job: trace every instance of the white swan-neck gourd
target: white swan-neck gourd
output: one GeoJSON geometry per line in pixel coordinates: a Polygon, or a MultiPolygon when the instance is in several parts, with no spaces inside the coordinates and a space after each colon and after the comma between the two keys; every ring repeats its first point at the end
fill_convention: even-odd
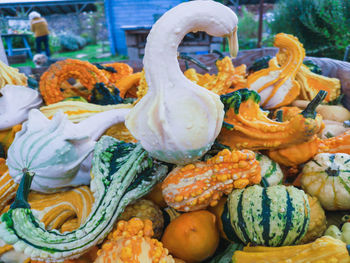
{"type": "MultiPolygon", "coordinates": [[[[126,125],[132,134],[153,157],[166,162],[180,164],[188,163],[202,156],[211,146],[220,131],[224,115],[223,105],[220,100],[219,96],[195,84],[186,78],[181,71],[177,59],[177,49],[184,36],[189,32],[204,31],[213,36],[231,36],[231,39],[236,40],[236,32],[238,20],[234,12],[226,6],[213,1],[191,1],[179,5],[164,14],[156,23],[148,36],[143,63],[149,88],[148,92],[132,110],[126,119],[126,125]]],[[[236,53],[238,49],[237,41],[235,41],[235,49],[236,53]]]]}

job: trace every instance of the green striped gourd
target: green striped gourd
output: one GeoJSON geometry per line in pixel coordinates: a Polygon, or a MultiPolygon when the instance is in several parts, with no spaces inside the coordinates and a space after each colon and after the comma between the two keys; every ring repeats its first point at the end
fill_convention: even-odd
{"type": "Polygon", "coordinates": [[[256,158],[259,162],[259,164],[261,168],[261,185],[265,187],[282,184],[283,174],[283,173],[278,163],[275,162],[268,157],[260,153],[256,152],[256,158]]]}
{"type": "Polygon", "coordinates": [[[301,240],[307,231],[310,219],[310,209],[307,196],[303,191],[291,186],[287,187],[282,185],[273,186],[264,188],[258,185],[254,185],[245,189],[236,190],[231,193],[228,198],[227,204],[229,212],[230,223],[239,239],[246,244],[250,242],[258,245],[271,246],[283,246],[296,244],[301,240]]]}
{"type": "Polygon", "coordinates": [[[302,188],[309,194],[318,198],[323,208],[327,210],[345,210],[350,209],[350,154],[338,153],[333,154],[329,153],[320,153],[305,165],[302,171],[301,182],[302,188]]]}
{"type": "Polygon", "coordinates": [[[66,259],[77,258],[93,246],[101,242],[112,229],[115,222],[126,206],[149,192],[154,185],[166,176],[167,168],[163,165],[154,163],[145,150],[138,144],[125,143],[108,136],[103,136],[96,144],[93,161],[91,188],[95,199],[91,212],[86,221],[75,231],[61,233],[56,230],[46,230],[43,224],[33,214],[27,201],[28,193],[34,174],[25,170],[14,202],[7,213],[1,216],[0,235],[5,242],[13,245],[17,251],[22,251],[33,259],[49,262],[61,262],[66,259]]]}

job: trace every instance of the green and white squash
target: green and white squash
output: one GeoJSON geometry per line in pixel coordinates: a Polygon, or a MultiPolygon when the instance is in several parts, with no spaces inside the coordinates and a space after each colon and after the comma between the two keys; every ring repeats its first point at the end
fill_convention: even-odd
{"type": "Polygon", "coordinates": [[[318,198],[323,208],[327,210],[345,210],[350,209],[350,155],[343,153],[337,153],[333,154],[327,153],[320,153],[305,165],[302,171],[301,182],[302,188],[309,194],[318,198]]]}
{"type": "Polygon", "coordinates": [[[60,233],[56,230],[45,230],[44,225],[33,214],[27,201],[27,197],[32,179],[36,176],[25,169],[17,194],[15,201],[8,212],[2,215],[0,226],[0,235],[7,244],[12,244],[16,250],[22,251],[33,259],[49,262],[60,262],[66,259],[77,258],[93,246],[101,242],[112,229],[116,220],[128,204],[140,198],[149,192],[155,184],[164,178],[167,172],[167,167],[154,162],[145,150],[139,145],[122,142],[108,136],[103,136],[96,144],[93,161],[91,189],[94,194],[95,201],[90,214],[85,223],[76,230],[71,232],[60,233]]]}
{"type": "Polygon", "coordinates": [[[265,187],[282,184],[283,177],[283,173],[278,163],[275,162],[265,155],[262,154],[258,152],[256,152],[256,158],[259,162],[259,164],[261,168],[261,185],[265,187]]]}
{"type": "Polygon", "coordinates": [[[229,213],[230,223],[239,239],[246,244],[250,242],[258,245],[271,246],[284,246],[296,244],[301,240],[307,231],[310,220],[310,209],[307,196],[303,191],[291,186],[287,187],[282,185],[273,186],[264,188],[258,185],[254,185],[245,189],[235,190],[229,195],[227,203],[229,213]]]}

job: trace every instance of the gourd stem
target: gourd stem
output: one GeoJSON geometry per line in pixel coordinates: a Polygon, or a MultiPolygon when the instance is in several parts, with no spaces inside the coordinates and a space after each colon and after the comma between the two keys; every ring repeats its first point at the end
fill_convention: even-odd
{"type": "Polygon", "coordinates": [[[25,168],[24,170],[23,168],[23,175],[18,188],[15,199],[11,206],[10,205],[10,209],[22,208],[26,208],[30,209],[30,206],[28,202],[28,197],[33,178],[35,174],[36,173],[30,172],[25,168]]]}
{"type": "Polygon", "coordinates": [[[316,108],[324,99],[327,95],[327,92],[323,90],[320,90],[316,96],[314,98],[301,113],[305,118],[310,118],[315,119],[316,115],[316,108]]]}
{"type": "Polygon", "coordinates": [[[217,50],[213,50],[212,53],[219,55],[219,59],[223,59],[225,56],[222,52],[217,50]]]}
{"type": "Polygon", "coordinates": [[[189,61],[193,63],[202,69],[208,71],[211,69],[209,68],[200,61],[199,60],[192,57],[184,54],[180,54],[179,57],[181,59],[186,60],[184,61],[189,61]]]}
{"type": "Polygon", "coordinates": [[[350,245],[347,245],[347,249],[350,256],[350,245]]]}

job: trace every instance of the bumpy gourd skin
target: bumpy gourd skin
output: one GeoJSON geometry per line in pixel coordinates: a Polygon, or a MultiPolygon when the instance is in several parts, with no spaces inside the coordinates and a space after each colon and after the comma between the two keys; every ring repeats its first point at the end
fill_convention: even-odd
{"type": "Polygon", "coordinates": [[[247,150],[237,151],[230,151],[226,149],[220,152],[215,156],[205,162],[198,162],[181,167],[177,167],[167,176],[162,185],[163,196],[168,205],[180,211],[193,211],[203,209],[209,206],[215,206],[223,194],[229,194],[235,188],[243,188],[248,185],[260,183],[261,178],[259,162],[255,158],[255,154],[251,151],[247,150]]]}
{"type": "Polygon", "coordinates": [[[226,95],[222,95],[221,98],[225,106],[226,113],[223,127],[218,137],[218,141],[223,144],[229,146],[234,149],[243,149],[258,150],[284,148],[285,147],[310,140],[316,134],[322,129],[322,117],[315,114],[314,109],[325,95],[325,93],[319,94],[322,96],[310,103],[310,107],[301,113],[296,115],[288,121],[282,123],[269,119],[266,115],[259,107],[260,97],[256,92],[245,89],[242,89],[226,95]]]}
{"type": "Polygon", "coordinates": [[[152,223],[150,220],[142,220],[138,218],[133,218],[128,221],[119,221],[116,230],[109,234],[108,239],[103,245],[101,250],[98,251],[98,256],[94,263],[104,263],[108,262],[115,263],[169,263],[175,263],[174,259],[168,254],[168,250],[163,247],[162,243],[155,239],[150,238],[153,236],[152,223]]]}

